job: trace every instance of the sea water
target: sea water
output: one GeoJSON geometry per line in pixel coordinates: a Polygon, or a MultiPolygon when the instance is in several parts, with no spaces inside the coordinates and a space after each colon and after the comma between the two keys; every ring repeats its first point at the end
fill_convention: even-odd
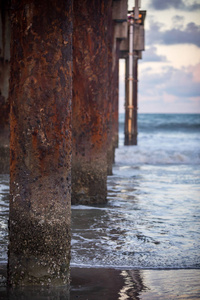
{"type": "MultiPolygon", "coordinates": [[[[108,177],[108,201],[107,205],[91,206],[72,205],[72,253],[71,266],[88,267],[108,267],[124,269],[167,269],[200,268],[200,257],[199,253],[200,245],[200,164],[200,114],[138,114],[138,146],[124,146],[124,117],[120,114],[119,131],[119,147],[115,153],[115,163],[113,167],[113,175],[108,177]]],[[[0,182],[0,263],[5,263],[7,259],[7,248],[8,234],[7,227],[9,195],[9,175],[0,175],[0,182]]]]}
{"type": "Polygon", "coordinates": [[[108,205],[94,207],[72,206],[72,266],[99,267],[108,267],[134,269],[151,268],[157,269],[174,268],[200,268],[200,156],[200,115],[172,114],[139,114],[138,123],[138,146],[124,146],[124,117],[120,114],[119,131],[119,147],[116,151],[115,160],[113,167],[113,175],[108,177],[108,205]]]}

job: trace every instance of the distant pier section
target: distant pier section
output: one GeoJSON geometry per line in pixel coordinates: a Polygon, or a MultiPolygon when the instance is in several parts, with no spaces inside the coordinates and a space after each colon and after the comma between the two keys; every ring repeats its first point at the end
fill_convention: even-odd
{"type": "Polygon", "coordinates": [[[140,5],[139,0],[135,0],[135,6],[132,11],[128,11],[128,38],[125,40],[123,40],[120,46],[120,58],[125,58],[125,138],[124,145],[137,145],[137,136],[138,132],[137,127],[137,121],[138,99],[137,95],[138,93],[138,59],[142,59],[142,53],[145,49],[144,23],[146,15],[146,11],[139,9],[140,5]]]}

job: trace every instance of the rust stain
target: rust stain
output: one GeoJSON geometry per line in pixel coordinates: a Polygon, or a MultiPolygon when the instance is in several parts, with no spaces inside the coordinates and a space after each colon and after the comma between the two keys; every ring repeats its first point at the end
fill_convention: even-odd
{"type": "Polygon", "coordinates": [[[10,142],[10,170],[11,174],[10,185],[11,196],[10,205],[10,234],[9,257],[9,283],[13,285],[27,285],[31,277],[31,284],[49,284],[49,279],[59,285],[67,284],[69,280],[70,234],[71,173],[72,137],[71,130],[72,68],[72,0],[55,1],[51,0],[38,1],[26,0],[19,1],[13,0],[12,21],[11,63],[10,98],[11,107],[10,120],[11,137],[10,142]],[[37,271],[40,265],[34,265],[37,260],[48,268],[44,277],[39,278],[32,276],[27,269],[22,270],[26,260],[32,263],[31,272],[37,271]],[[21,277],[21,270],[25,273],[21,277]]]}
{"type": "Polygon", "coordinates": [[[73,156],[72,163],[73,185],[72,191],[74,196],[74,202],[82,202],[85,196],[86,203],[106,201],[106,185],[107,163],[108,139],[108,132],[110,124],[110,103],[109,92],[108,61],[109,57],[108,52],[108,35],[107,30],[109,21],[111,17],[110,13],[111,9],[112,1],[101,0],[101,1],[90,0],[81,1],[75,0],[74,3],[73,60],[73,100],[72,104],[73,120],[73,156]]]}

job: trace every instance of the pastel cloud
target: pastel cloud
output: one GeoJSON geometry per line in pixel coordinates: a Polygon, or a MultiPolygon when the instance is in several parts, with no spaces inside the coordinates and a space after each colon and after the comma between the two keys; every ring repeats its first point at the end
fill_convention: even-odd
{"type": "Polygon", "coordinates": [[[162,97],[158,96],[150,98],[142,95],[139,95],[139,101],[138,105],[140,114],[141,113],[200,113],[200,97],[196,98],[190,98],[186,100],[188,101],[184,101],[180,98],[172,96],[173,95],[164,94],[162,97]]]}
{"type": "Polygon", "coordinates": [[[191,72],[192,72],[193,76],[193,81],[199,83],[200,83],[200,63],[194,66],[192,66],[187,69],[191,72]]]}
{"type": "Polygon", "coordinates": [[[166,56],[162,55],[158,55],[157,52],[157,48],[154,46],[152,46],[145,50],[145,52],[143,54],[142,62],[167,62],[167,60],[166,56]]]}
{"type": "Polygon", "coordinates": [[[153,19],[150,23],[150,30],[147,31],[146,36],[147,45],[158,44],[172,45],[177,44],[193,44],[199,47],[200,47],[200,38],[199,40],[200,32],[200,26],[197,25],[193,22],[188,23],[185,28],[181,29],[179,25],[179,28],[174,28],[169,30],[165,30],[165,31],[161,30],[163,26],[164,25],[158,22],[154,22],[153,19]]]}
{"type": "Polygon", "coordinates": [[[165,1],[159,0],[151,0],[150,3],[150,7],[156,10],[166,10],[172,8],[181,10],[186,11],[194,11],[200,9],[200,4],[195,1],[188,1],[190,2],[189,4],[182,0],[169,0],[165,1]]]}
{"type": "Polygon", "coordinates": [[[185,98],[192,97],[190,98],[200,97],[200,83],[196,80],[199,73],[199,67],[195,66],[193,67],[178,69],[171,67],[163,67],[160,73],[155,73],[151,70],[147,69],[142,71],[140,75],[140,93],[146,95],[150,96],[155,95],[162,95],[166,94],[171,95],[177,97],[185,98]]]}
{"type": "Polygon", "coordinates": [[[181,29],[183,25],[184,20],[185,18],[184,17],[179,15],[176,15],[172,17],[173,28],[181,29]]]}

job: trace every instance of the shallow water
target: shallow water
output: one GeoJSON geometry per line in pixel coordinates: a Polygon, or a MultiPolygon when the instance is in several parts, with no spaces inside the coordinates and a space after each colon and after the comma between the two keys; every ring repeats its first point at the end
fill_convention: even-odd
{"type": "MultiPolygon", "coordinates": [[[[72,206],[72,253],[71,266],[92,267],[108,267],[124,269],[143,269],[200,268],[200,258],[199,254],[200,244],[200,167],[200,140],[199,129],[200,119],[199,115],[176,115],[172,116],[162,115],[139,115],[139,125],[140,133],[138,139],[138,146],[123,146],[123,119],[120,124],[119,147],[116,151],[116,161],[113,167],[113,175],[108,177],[108,204],[103,206],[72,206]],[[167,119],[169,124],[165,126],[167,119]]],[[[7,221],[8,217],[9,179],[8,175],[0,175],[0,244],[1,248],[0,257],[0,263],[5,263],[7,259],[7,221]]]]}
{"type": "Polygon", "coordinates": [[[199,225],[200,215],[198,185],[200,172],[198,166],[171,165],[169,166],[154,166],[144,165],[139,167],[129,166],[114,166],[114,175],[108,178],[108,204],[103,207],[91,207],[77,206],[72,208],[72,226],[73,230],[72,249],[72,265],[130,268],[200,268],[199,252],[200,240],[200,227],[199,225]],[[196,175],[189,179],[188,172],[196,175]]]}
{"type": "Polygon", "coordinates": [[[107,206],[97,207],[72,206],[72,266],[103,267],[113,267],[133,269],[151,268],[155,269],[182,268],[200,268],[200,262],[199,250],[200,246],[200,140],[200,115],[139,115],[139,126],[138,146],[123,146],[124,137],[123,130],[123,118],[121,114],[120,118],[119,147],[116,151],[115,165],[113,167],[113,176],[108,176],[108,202],[107,206]]]}
{"type": "Polygon", "coordinates": [[[8,235],[8,224],[9,204],[9,175],[1,175],[0,173],[0,264],[3,263],[7,262],[7,253],[8,235]]]}

